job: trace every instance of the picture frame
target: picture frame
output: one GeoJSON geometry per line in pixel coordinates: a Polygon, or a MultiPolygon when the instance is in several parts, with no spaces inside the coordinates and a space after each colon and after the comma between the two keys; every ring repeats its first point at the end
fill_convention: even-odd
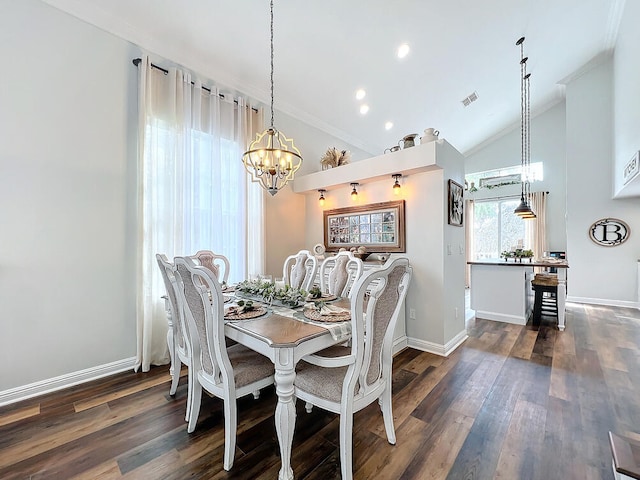
{"type": "Polygon", "coordinates": [[[348,250],[353,247],[364,246],[369,253],[406,252],[405,241],[405,200],[375,203],[366,205],[347,207],[324,211],[324,243],[328,252],[336,252],[343,248],[348,250]]]}
{"type": "Polygon", "coordinates": [[[462,227],[464,218],[464,190],[462,186],[450,178],[448,181],[448,224],[454,226],[462,227]]]}

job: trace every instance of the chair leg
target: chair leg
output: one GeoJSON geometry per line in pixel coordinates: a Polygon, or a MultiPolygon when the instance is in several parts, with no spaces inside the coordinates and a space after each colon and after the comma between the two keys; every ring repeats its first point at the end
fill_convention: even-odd
{"type": "Polygon", "coordinates": [[[388,382],[387,387],[379,399],[381,402],[381,408],[386,432],[389,444],[396,445],[396,438],[394,424],[393,420],[392,405],[392,392],[390,382],[388,382]]]}
{"type": "Polygon", "coordinates": [[[177,354],[174,351],[174,356],[172,359],[172,364],[171,368],[172,372],[172,380],[170,390],[170,395],[173,396],[175,395],[179,383],[181,370],[181,365],[182,367],[181,361],[177,354]]]}
{"type": "Polygon", "coordinates": [[[341,470],[342,480],[352,480],[352,465],[353,415],[352,411],[347,412],[343,411],[340,414],[340,450],[341,470]]]}
{"type": "Polygon", "coordinates": [[[193,398],[194,381],[193,374],[193,369],[188,365],[188,376],[187,397],[187,401],[186,410],[185,421],[189,421],[190,412],[192,408],[193,398]]]}
{"type": "Polygon", "coordinates": [[[175,349],[175,345],[173,335],[173,329],[169,328],[167,335],[167,343],[170,356],[170,367],[169,372],[172,377],[172,381],[170,389],[170,395],[174,396],[177,388],[180,371],[180,367],[176,368],[176,361],[180,362],[177,356],[175,349]]]}
{"type": "Polygon", "coordinates": [[[235,397],[224,399],[225,432],[224,462],[223,466],[226,471],[228,471],[232,468],[234,460],[236,442],[237,420],[237,406],[235,397]]]}
{"type": "Polygon", "coordinates": [[[197,379],[197,376],[194,375],[193,382],[192,399],[191,406],[189,409],[189,416],[187,432],[192,433],[195,429],[197,422],[198,417],[201,404],[202,391],[202,387],[197,379]]]}

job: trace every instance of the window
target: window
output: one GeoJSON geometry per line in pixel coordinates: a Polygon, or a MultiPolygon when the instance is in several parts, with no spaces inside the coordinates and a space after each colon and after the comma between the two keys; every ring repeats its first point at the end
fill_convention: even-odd
{"type": "Polygon", "coordinates": [[[513,213],[521,201],[517,198],[495,200],[476,201],[474,205],[473,232],[473,255],[475,260],[499,258],[501,252],[515,248],[531,248],[525,244],[526,234],[526,226],[524,221],[513,213]]]}
{"type": "MultiPolygon", "coordinates": [[[[495,188],[502,185],[519,184],[522,179],[512,177],[515,175],[522,175],[522,169],[521,165],[478,172],[465,175],[465,180],[469,186],[473,183],[474,188],[495,188]],[[493,180],[483,187],[482,179],[490,179],[493,180]],[[504,183],[499,182],[499,177],[505,177],[504,183]]],[[[529,172],[529,179],[531,182],[542,181],[544,177],[543,170],[543,162],[535,162],[530,165],[529,172]]]]}

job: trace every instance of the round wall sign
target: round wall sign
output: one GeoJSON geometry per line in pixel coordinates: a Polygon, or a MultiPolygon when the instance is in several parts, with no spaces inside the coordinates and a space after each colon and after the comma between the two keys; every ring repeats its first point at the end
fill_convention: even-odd
{"type": "Polygon", "coordinates": [[[592,224],[589,229],[589,235],[592,241],[597,244],[603,246],[618,246],[625,242],[630,237],[630,228],[625,222],[614,218],[605,218],[597,221],[592,224]]]}

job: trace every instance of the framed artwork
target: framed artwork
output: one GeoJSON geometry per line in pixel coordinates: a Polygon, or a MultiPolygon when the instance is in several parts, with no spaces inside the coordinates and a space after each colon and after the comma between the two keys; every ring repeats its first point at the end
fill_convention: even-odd
{"type": "Polygon", "coordinates": [[[448,224],[456,226],[462,226],[463,224],[464,209],[463,188],[460,184],[450,179],[448,181],[448,224]]]}
{"type": "Polygon", "coordinates": [[[348,250],[352,247],[365,246],[368,252],[405,252],[405,203],[403,199],[399,201],[383,202],[366,205],[342,208],[324,211],[324,241],[327,251],[334,252],[344,247],[348,250]]]}

